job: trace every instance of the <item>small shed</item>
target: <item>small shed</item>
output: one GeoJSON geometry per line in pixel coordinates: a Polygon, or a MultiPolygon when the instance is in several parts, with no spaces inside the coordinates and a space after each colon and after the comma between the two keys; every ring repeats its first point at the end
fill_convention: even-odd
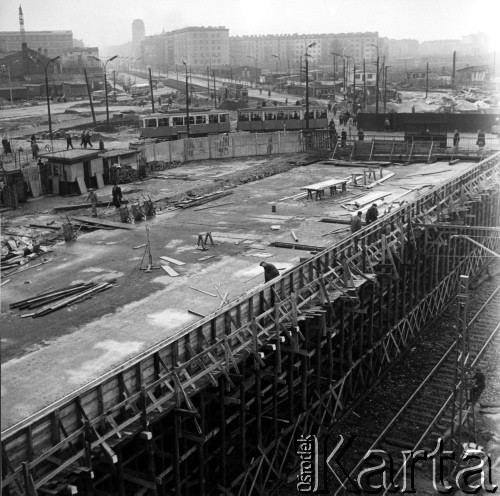
{"type": "Polygon", "coordinates": [[[48,184],[48,193],[64,195],[70,195],[86,193],[88,188],[101,188],[104,186],[103,173],[103,160],[99,155],[101,150],[95,149],[79,149],[78,148],[63,151],[43,153],[38,156],[45,162],[41,175],[43,175],[42,181],[48,184]]]}
{"type": "Polygon", "coordinates": [[[103,175],[105,184],[111,184],[115,181],[118,183],[130,182],[139,178],[140,172],[140,160],[141,154],[140,150],[130,149],[117,149],[107,151],[99,155],[103,161],[103,175]]]}
{"type": "Polygon", "coordinates": [[[63,82],[63,87],[62,91],[66,98],[85,97],[88,95],[86,82],[63,82]]]}

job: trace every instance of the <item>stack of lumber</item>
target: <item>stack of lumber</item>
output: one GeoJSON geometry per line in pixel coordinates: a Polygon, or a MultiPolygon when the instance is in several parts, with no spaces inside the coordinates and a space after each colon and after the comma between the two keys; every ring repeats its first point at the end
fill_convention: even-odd
{"type": "Polygon", "coordinates": [[[97,218],[93,217],[72,217],[72,220],[79,224],[86,225],[90,225],[96,228],[102,229],[111,228],[116,229],[114,228],[130,230],[133,228],[122,223],[119,223],[97,218]]]}
{"type": "Polygon", "coordinates": [[[233,194],[233,191],[220,191],[205,195],[194,197],[193,199],[185,200],[176,203],[175,206],[178,208],[187,208],[200,205],[211,201],[228,195],[233,194]]]}
{"type": "Polygon", "coordinates": [[[36,296],[15,302],[9,305],[11,309],[16,308],[20,310],[29,309],[39,309],[34,312],[22,315],[22,317],[31,317],[36,318],[47,314],[69,305],[80,302],[90,297],[94,294],[110,288],[117,282],[115,280],[99,283],[95,282],[81,283],[76,284],[60,289],[40,294],[36,296]]]}
{"type": "Polygon", "coordinates": [[[135,168],[130,165],[122,165],[120,166],[112,166],[110,169],[110,182],[117,182],[118,184],[123,183],[128,183],[136,181],[139,177],[139,171],[135,168]]]}

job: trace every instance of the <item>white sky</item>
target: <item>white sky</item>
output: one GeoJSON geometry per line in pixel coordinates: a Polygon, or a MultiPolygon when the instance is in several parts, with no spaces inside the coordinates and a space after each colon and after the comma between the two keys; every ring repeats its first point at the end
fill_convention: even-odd
{"type": "Polygon", "coordinates": [[[440,39],[458,39],[463,35],[480,32],[489,34],[491,49],[500,52],[500,0],[308,0],[31,0],[0,0],[0,31],[15,31],[19,30],[18,7],[22,5],[26,30],[72,30],[74,38],[83,39],[86,46],[105,46],[122,44],[132,39],[132,21],[139,18],[145,22],[146,36],[194,25],[207,26],[224,26],[230,29],[230,35],[286,33],[313,33],[378,31],[379,36],[398,39],[410,38],[422,41],[440,39]]]}

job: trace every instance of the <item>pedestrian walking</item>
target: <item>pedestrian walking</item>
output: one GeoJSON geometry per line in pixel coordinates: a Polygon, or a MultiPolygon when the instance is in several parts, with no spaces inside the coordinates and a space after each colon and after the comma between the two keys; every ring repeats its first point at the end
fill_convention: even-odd
{"type": "Polygon", "coordinates": [[[36,142],[36,137],[34,133],[31,137],[31,143],[36,142]]]}
{"type": "Polygon", "coordinates": [[[364,132],[361,127],[358,131],[358,137],[359,141],[364,141],[364,132]]]}
{"type": "Polygon", "coordinates": [[[67,147],[67,151],[71,146],[71,149],[74,149],[72,142],[72,138],[70,134],[68,133],[66,137],[67,147]]]}
{"type": "Polygon", "coordinates": [[[82,131],[81,138],[81,142],[80,146],[86,148],[87,148],[86,136],[85,131],[82,131]]]}
{"type": "Polygon", "coordinates": [[[387,133],[390,129],[390,122],[387,116],[384,121],[384,128],[387,133]]]}
{"type": "Polygon", "coordinates": [[[93,147],[93,146],[91,142],[91,137],[89,131],[87,131],[85,135],[86,141],[87,144],[91,146],[89,147],[93,147]]]}
{"type": "Polygon", "coordinates": [[[341,147],[344,148],[346,147],[347,135],[347,133],[345,129],[342,129],[341,134],[341,147]]]}
{"type": "Polygon", "coordinates": [[[481,154],[485,145],[485,134],[484,130],[478,130],[478,132],[476,144],[479,148],[478,153],[479,156],[481,154]]]}
{"type": "Polygon", "coordinates": [[[475,372],[473,377],[474,381],[474,384],[471,391],[471,403],[476,403],[479,399],[481,395],[485,388],[485,384],[486,378],[480,367],[476,367],[475,372]]]}
{"type": "Polygon", "coordinates": [[[121,188],[117,185],[116,180],[114,183],[113,181],[112,196],[112,201],[116,208],[117,209],[121,207],[122,197],[122,192],[121,188]]]}
{"type": "Polygon", "coordinates": [[[458,147],[460,140],[460,132],[459,134],[458,130],[455,130],[453,138],[453,143],[454,153],[458,148],[458,147]]]}
{"type": "Polygon", "coordinates": [[[36,160],[38,158],[38,154],[40,149],[38,144],[35,140],[34,142],[31,142],[32,156],[32,158],[36,160]]]}
{"type": "Polygon", "coordinates": [[[378,212],[377,205],[374,203],[367,211],[365,216],[365,220],[367,225],[371,223],[376,221],[378,218],[378,212]]]}
{"type": "Polygon", "coordinates": [[[279,276],[280,275],[278,269],[272,264],[262,261],[259,266],[263,267],[264,271],[264,275],[265,281],[266,283],[271,280],[279,276]]]}
{"type": "Polygon", "coordinates": [[[2,144],[4,152],[5,155],[9,154],[13,155],[10,142],[9,141],[5,136],[2,140],[2,144]]]}
{"type": "Polygon", "coordinates": [[[98,197],[96,193],[94,188],[89,188],[88,193],[86,200],[86,202],[90,202],[92,205],[92,215],[93,217],[97,217],[97,209],[98,197]]]}
{"type": "Polygon", "coordinates": [[[336,104],[334,104],[333,107],[333,111],[334,117],[336,116],[338,108],[336,104]]]}

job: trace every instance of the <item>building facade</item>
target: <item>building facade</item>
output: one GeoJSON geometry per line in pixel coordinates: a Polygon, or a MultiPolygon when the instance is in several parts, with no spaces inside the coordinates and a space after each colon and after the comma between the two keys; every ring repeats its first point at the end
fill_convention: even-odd
{"type": "MultiPolygon", "coordinates": [[[[26,43],[29,48],[37,52],[41,51],[50,58],[57,56],[62,56],[63,52],[73,47],[73,36],[72,31],[66,30],[58,31],[26,31],[24,37],[26,43]]],[[[0,32],[0,52],[18,52],[22,50],[23,37],[19,31],[0,32]]]]}
{"type": "Polygon", "coordinates": [[[304,64],[306,49],[309,45],[315,44],[307,49],[309,64],[318,68],[334,65],[334,57],[331,52],[335,52],[342,57],[351,57],[359,64],[363,59],[376,59],[378,45],[381,50],[381,43],[377,32],[366,32],[362,33],[318,34],[285,34],[245,36],[230,37],[230,54],[232,62],[239,65],[249,63],[249,59],[254,61],[260,67],[275,70],[278,61],[279,72],[297,73],[304,64]]]}
{"type": "Polygon", "coordinates": [[[220,67],[229,65],[229,29],[222,26],[216,27],[189,27],[165,33],[167,63],[169,66],[182,64],[182,59],[192,68],[220,67]]]}

